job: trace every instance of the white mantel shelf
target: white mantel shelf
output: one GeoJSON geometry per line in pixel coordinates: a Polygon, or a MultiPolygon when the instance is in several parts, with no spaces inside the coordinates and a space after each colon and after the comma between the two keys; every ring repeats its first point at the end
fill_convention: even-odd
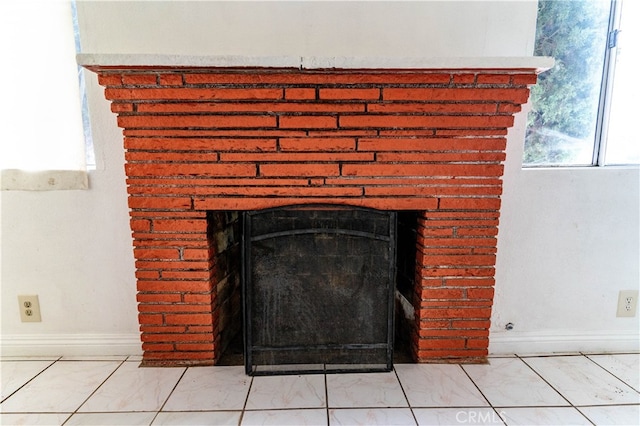
{"type": "Polygon", "coordinates": [[[537,74],[552,68],[555,60],[550,57],[438,57],[329,57],[303,56],[199,56],[156,54],[97,54],[85,53],[76,55],[78,64],[89,69],[109,68],[114,69],[125,69],[135,67],[154,68],[152,67],[199,68],[292,68],[304,70],[339,69],[402,70],[436,69],[447,70],[534,70],[537,74]]]}

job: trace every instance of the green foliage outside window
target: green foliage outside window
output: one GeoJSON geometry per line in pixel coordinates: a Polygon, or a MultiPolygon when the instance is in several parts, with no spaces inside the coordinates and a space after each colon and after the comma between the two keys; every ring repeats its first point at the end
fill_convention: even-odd
{"type": "Polygon", "coordinates": [[[535,56],[551,56],[556,60],[554,68],[540,75],[538,83],[531,91],[532,109],[528,117],[528,124],[523,161],[525,165],[556,164],[592,164],[597,115],[605,51],[607,42],[610,2],[601,0],[539,0],[535,56]]]}

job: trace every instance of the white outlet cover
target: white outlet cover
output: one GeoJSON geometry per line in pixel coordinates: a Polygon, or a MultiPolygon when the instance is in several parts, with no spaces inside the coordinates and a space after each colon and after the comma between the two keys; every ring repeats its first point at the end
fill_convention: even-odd
{"type": "Polygon", "coordinates": [[[617,310],[617,317],[635,317],[637,312],[638,290],[621,290],[619,294],[617,310]],[[626,300],[630,298],[630,303],[626,300]]]}
{"type": "Polygon", "coordinates": [[[38,295],[19,295],[18,300],[19,304],[21,321],[24,322],[41,322],[41,316],[38,295]]]}

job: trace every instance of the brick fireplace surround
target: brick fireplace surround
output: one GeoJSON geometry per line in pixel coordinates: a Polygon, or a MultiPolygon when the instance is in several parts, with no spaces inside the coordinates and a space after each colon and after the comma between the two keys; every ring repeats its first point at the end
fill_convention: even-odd
{"type": "Polygon", "coordinates": [[[217,362],[232,333],[241,327],[236,322],[240,308],[238,257],[240,236],[238,212],[279,206],[318,203],[358,206],[387,210],[418,212],[413,305],[416,314],[409,334],[414,361],[480,362],[488,353],[490,319],[493,300],[498,225],[507,133],[539,73],[550,66],[548,58],[460,59],[443,63],[398,60],[371,67],[372,60],[344,61],[298,58],[290,64],[271,60],[201,58],[194,61],[156,58],[152,61],[120,55],[79,55],[79,63],[97,74],[125,137],[127,183],[136,269],[140,329],[145,365],[210,365],[217,362]]]}

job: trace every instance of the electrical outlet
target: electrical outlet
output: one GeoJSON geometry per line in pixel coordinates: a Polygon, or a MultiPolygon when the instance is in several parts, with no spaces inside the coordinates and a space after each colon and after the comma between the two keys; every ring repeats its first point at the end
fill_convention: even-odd
{"type": "Polygon", "coordinates": [[[18,298],[20,309],[21,322],[41,322],[41,316],[38,295],[19,295],[18,298]]]}
{"type": "Polygon", "coordinates": [[[619,292],[618,304],[617,311],[617,317],[635,317],[637,310],[638,290],[624,290],[619,292]]]}

